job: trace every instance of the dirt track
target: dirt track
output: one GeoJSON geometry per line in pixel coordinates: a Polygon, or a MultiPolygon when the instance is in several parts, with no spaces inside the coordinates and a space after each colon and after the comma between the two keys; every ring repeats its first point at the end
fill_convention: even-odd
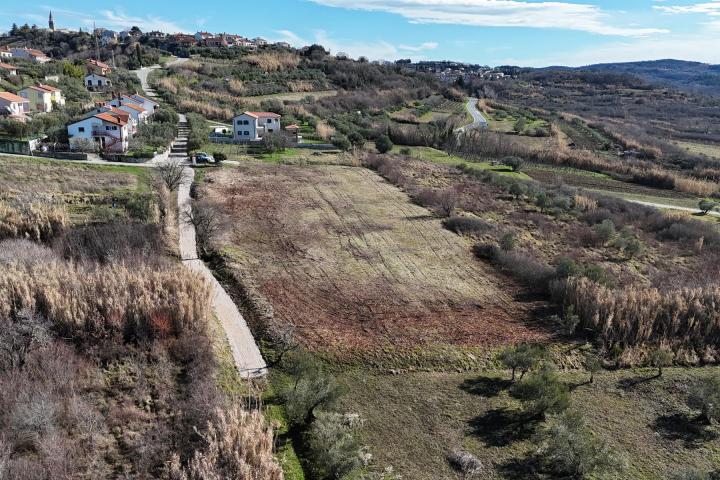
{"type": "Polygon", "coordinates": [[[229,212],[224,241],[235,254],[242,269],[252,272],[262,291],[272,303],[277,316],[297,325],[301,338],[310,347],[344,351],[384,346],[411,347],[432,344],[475,345],[495,345],[511,341],[543,338],[547,333],[530,321],[532,305],[515,302],[512,285],[504,285],[491,269],[473,258],[468,244],[445,229],[428,211],[409,202],[406,195],[369,170],[349,167],[302,167],[259,165],[243,165],[240,169],[214,173],[206,195],[218,203],[219,210],[229,212]]]}

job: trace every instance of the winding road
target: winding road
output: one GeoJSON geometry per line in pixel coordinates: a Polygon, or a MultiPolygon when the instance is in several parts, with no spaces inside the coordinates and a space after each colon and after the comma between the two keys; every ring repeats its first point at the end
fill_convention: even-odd
{"type": "Polygon", "coordinates": [[[487,128],[489,125],[487,120],[479,110],[477,107],[478,99],[473,97],[472,97],[467,100],[466,107],[473,119],[473,122],[465,126],[459,128],[455,131],[461,134],[468,130],[479,128],[487,128]]]}

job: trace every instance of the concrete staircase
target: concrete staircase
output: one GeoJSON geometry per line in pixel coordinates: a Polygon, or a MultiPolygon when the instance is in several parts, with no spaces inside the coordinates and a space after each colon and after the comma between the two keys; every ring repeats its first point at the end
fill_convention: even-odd
{"type": "Polygon", "coordinates": [[[178,123],[178,133],[176,139],[173,141],[169,155],[169,160],[174,161],[186,161],[188,158],[188,144],[189,128],[187,120],[184,115],[181,115],[178,123]]]}

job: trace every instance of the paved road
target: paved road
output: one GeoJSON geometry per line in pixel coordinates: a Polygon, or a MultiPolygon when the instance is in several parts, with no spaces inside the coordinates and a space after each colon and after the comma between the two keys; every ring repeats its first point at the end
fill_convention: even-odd
{"type": "Polygon", "coordinates": [[[473,122],[468,125],[461,127],[456,130],[457,133],[463,133],[468,130],[479,128],[485,128],[489,127],[488,122],[479,110],[478,110],[477,106],[478,98],[469,98],[466,107],[473,119],[473,122]]]}
{"type": "MultiPolygon", "coordinates": [[[[699,209],[695,208],[677,206],[673,205],[635,200],[625,199],[630,202],[661,209],[667,209],[687,212],[694,213],[702,213],[699,209]]],[[[720,216],[720,212],[714,211],[710,211],[707,215],[720,216]]]]}
{"type": "MultiPolygon", "coordinates": [[[[133,71],[139,79],[141,83],[142,88],[148,97],[157,97],[156,92],[150,86],[148,82],[148,75],[154,70],[162,67],[159,65],[154,65],[147,67],[143,67],[138,70],[133,71]]],[[[177,58],[165,64],[168,66],[176,65],[177,64],[181,64],[189,60],[189,58],[177,58]]]]}
{"type": "Polygon", "coordinates": [[[178,203],[180,215],[179,228],[181,258],[187,267],[199,273],[211,284],[214,310],[224,329],[231,348],[236,365],[243,378],[254,378],[265,375],[267,371],[267,366],[253,337],[244,319],[232,299],[215,278],[213,274],[201,260],[197,259],[197,252],[195,230],[193,225],[185,220],[191,209],[190,187],[195,173],[193,169],[186,168],[184,180],[178,191],[178,203]]]}

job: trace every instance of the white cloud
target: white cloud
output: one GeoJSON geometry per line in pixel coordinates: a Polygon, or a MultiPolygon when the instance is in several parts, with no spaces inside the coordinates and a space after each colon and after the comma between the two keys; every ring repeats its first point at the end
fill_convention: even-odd
{"type": "Polygon", "coordinates": [[[437,42],[426,42],[416,45],[400,44],[396,45],[386,41],[349,41],[335,38],[325,31],[321,30],[315,32],[313,40],[310,41],[294,32],[289,30],[278,30],[274,41],[285,41],[296,47],[306,46],[316,42],[335,54],[342,52],[353,58],[358,58],[363,56],[372,60],[394,60],[402,57],[417,60],[424,59],[423,52],[434,50],[440,46],[437,42]]]}
{"type": "Polygon", "coordinates": [[[686,14],[690,13],[703,14],[707,14],[713,16],[720,16],[720,1],[713,1],[707,2],[681,6],[653,6],[654,9],[667,13],[674,14],[686,14]]]}
{"type": "Polygon", "coordinates": [[[172,33],[185,31],[183,28],[172,22],[159,17],[149,16],[130,16],[119,10],[102,10],[100,18],[97,23],[108,28],[129,28],[133,26],[137,26],[144,31],[157,30],[172,33]]]}
{"type": "Polygon", "coordinates": [[[656,33],[666,33],[664,29],[615,26],[608,22],[610,15],[594,5],[550,1],[542,2],[533,2],[517,0],[357,0],[350,3],[345,0],[310,0],[325,6],[392,13],[400,15],[415,23],[455,24],[477,26],[546,28],[554,28],[584,31],[604,35],[629,36],[644,36],[656,33]]]}

